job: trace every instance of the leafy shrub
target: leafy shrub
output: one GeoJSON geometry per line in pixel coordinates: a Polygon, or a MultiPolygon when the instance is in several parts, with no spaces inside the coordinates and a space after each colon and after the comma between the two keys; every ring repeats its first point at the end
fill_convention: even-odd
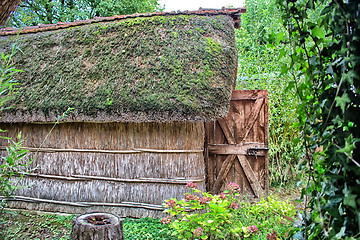
{"type": "MultiPolygon", "coordinates": [[[[7,155],[1,157],[0,164],[0,194],[3,198],[1,199],[0,206],[0,215],[2,215],[5,206],[8,199],[12,197],[16,189],[20,188],[19,183],[23,176],[27,167],[28,167],[30,163],[25,163],[22,161],[25,157],[28,151],[21,149],[22,145],[21,135],[19,132],[18,137],[18,141],[14,141],[0,136],[0,138],[7,139],[10,146],[6,148],[7,155]]],[[[14,95],[14,88],[17,84],[13,79],[13,75],[18,72],[22,71],[14,68],[13,69],[12,58],[18,50],[17,46],[13,44],[12,49],[10,54],[1,53],[0,64],[0,112],[4,109],[3,107],[5,102],[11,99],[14,95]]],[[[5,131],[0,129],[0,133],[5,131]]]]}
{"type": "Polygon", "coordinates": [[[166,212],[171,214],[160,221],[165,225],[168,225],[172,230],[174,235],[181,239],[237,239],[241,238],[256,239],[278,239],[273,236],[287,238],[294,233],[297,229],[292,227],[296,212],[294,206],[286,202],[280,201],[270,198],[257,202],[244,201],[239,195],[239,185],[232,183],[229,184],[226,191],[218,195],[214,195],[198,190],[196,184],[191,182],[187,184],[191,191],[185,194],[185,198],[180,200],[174,198],[165,201],[166,212]]]}
{"type": "Polygon", "coordinates": [[[23,186],[19,185],[20,181],[23,177],[27,170],[31,162],[24,162],[23,160],[29,151],[21,149],[22,145],[21,134],[18,134],[18,141],[16,142],[9,139],[10,146],[6,148],[7,155],[6,153],[0,161],[0,195],[5,197],[1,200],[0,207],[0,215],[1,215],[5,206],[6,206],[7,200],[11,198],[16,190],[23,186]]]}

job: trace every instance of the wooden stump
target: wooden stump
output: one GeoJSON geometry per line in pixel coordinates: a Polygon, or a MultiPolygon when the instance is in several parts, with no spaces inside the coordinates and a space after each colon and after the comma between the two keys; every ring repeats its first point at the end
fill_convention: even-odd
{"type": "Polygon", "coordinates": [[[110,213],[96,212],[91,213],[87,213],[77,216],[73,221],[71,236],[71,240],[123,240],[123,228],[122,221],[119,216],[110,213]]]}

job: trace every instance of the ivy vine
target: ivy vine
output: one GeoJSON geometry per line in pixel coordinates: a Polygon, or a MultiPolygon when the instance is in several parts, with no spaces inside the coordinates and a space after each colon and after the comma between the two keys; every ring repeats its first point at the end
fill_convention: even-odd
{"type": "Polygon", "coordinates": [[[300,104],[297,109],[299,125],[302,131],[306,150],[306,165],[309,176],[303,193],[307,198],[307,208],[304,212],[305,218],[305,227],[302,235],[304,239],[356,239],[360,237],[360,141],[360,92],[360,4],[358,0],[307,0],[303,1],[289,0],[284,1],[278,0],[278,5],[281,9],[283,22],[288,31],[288,40],[281,34],[278,41],[289,42],[291,50],[291,64],[282,66],[283,73],[290,73],[294,79],[288,86],[295,88],[301,100],[300,104]]]}

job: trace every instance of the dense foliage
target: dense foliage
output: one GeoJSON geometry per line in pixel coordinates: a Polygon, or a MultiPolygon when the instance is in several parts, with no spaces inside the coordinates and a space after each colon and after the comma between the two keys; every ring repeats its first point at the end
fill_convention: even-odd
{"type": "Polygon", "coordinates": [[[139,0],[66,0],[25,0],[20,3],[11,21],[13,26],[21,27],[22,26],[34,26],[40,24],[48,24],[60,22],[72,22],[76,20],[82,20],[94,18],[95,16],[100,17],[131,14],[136,13],[153,12],[161,7],[160,6],[157,0],[147,0],[145,1],[139,0]]]}
{"type": "Polygon", "coordinates": [[[297,110],[300,126],[302,130],[306,149],[309,178],[306,191],[310,199],[309,206],[310,214],[307,218],[304,235],[305,239],[358,239],[360,227],[360,154],[359,145],[360,133],[359,129],[360,109],[359,91],[360,83],[360,6],[358,1],[320,0],[296,1],[288,0],[278,2],[283,14],[284,25],[288,30],[289,39],[281,38],[280,40],[288,41],[291,48],[291,65],[283,67],[285,72],[290,73],[293,77],[293,81],[289,84],[294,87],[301,100],[297,110]]]}
{"type": "Polygon", "coordinates": [[[291,76],[285,74],[279,77],[282,64],[289,64],[289,59],[284,58],[278,59],[282,56],[288,56],[289,47],[283,42],[279,42],[275,41],[275,34],[286,35],[286,29],[280,24],[281,16],[279,10],[277,9],[275,0],[250,0],[246,2],[246,13],[241,16],[242,20],[240,29],[236,30],[236,39],[237,43],[239,60],[237,86],[238,89],[264,89],[268,90],[269,96],[269,137],[270,185],[279,185],[295,181],[301,178],[302,175],[297,166],[303,157],[303,147],[299,142],[300,132],[294,124],[296,121],[296,106],[298,105],[299,99],[296,95],[294,90],[287,88],[291,76]]]}

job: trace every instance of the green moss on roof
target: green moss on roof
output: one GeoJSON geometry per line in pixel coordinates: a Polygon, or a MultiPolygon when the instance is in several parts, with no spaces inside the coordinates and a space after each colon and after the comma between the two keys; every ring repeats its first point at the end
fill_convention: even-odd
{"type": "MultiPolygon", "coordinates": [[[[20,36],[19,44],[23,54],[18,54],[15,60],[15,67],[26,71],[16,76],[21,84],[20,93],[11,103],[16,106],[5,113],[2,121],[52,121],[69,107],[76,108],[76,113],[70,120],[83,121],[166,121],[189,120],[209,120],[226,116],[236,68],[236,51],[232,21],[228,16],[217,16],[178,15],[174,16],[158,16],[100,23],[41,33],[20,36]]],[[[0,49],[7,49],[17,37],[0,37],[0,49]]]]}

